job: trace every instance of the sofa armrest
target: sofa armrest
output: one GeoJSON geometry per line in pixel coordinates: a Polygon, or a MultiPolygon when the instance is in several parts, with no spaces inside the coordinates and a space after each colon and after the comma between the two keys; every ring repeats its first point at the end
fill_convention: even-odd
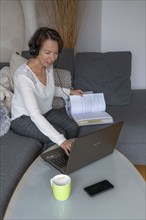
{"type": "Polygon", "coordinates": [[[7,62],[0,62],[0,69],[1,69],[6,66],[9,66],[11,64],[7,62]]]}

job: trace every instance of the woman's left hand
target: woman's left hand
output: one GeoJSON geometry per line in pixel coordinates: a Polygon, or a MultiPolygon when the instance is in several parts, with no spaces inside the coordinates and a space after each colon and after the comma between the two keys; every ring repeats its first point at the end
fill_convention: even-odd
{"type": "Polygon", "coordinates": [[[70,90],[70,95],[76,95],[83,96],[83,91],[79,89],[75,90],[70,90]]]}

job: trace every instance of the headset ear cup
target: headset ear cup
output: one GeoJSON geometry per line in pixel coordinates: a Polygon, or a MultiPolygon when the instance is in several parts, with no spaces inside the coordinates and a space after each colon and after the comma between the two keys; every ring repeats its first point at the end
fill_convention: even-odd
{"type": "Polygon", "coordinates": [[[38,48],[34,48],[32,46],[29,50],[29,52],[32,56],[36,56],[40,53],[39,52],[38,48]]]}

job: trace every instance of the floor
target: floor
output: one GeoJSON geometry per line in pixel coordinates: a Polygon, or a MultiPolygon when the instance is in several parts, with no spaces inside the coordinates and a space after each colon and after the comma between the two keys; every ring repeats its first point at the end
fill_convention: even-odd
{"type": "Polygon", "coordinates": [[[142,165],[135,165],[136,168],[140,173],[146,182],[146,166],[142,165]]]}

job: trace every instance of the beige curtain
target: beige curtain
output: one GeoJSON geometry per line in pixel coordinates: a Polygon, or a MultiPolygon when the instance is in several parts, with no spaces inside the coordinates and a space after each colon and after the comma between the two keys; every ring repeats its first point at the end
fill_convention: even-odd
{"type": "Polygon", "coordinates": [[[80,25],[78,24],[81,22],[81,18],[79,22],[78,19],[78,11],[79,1],[77,0],[36,0],[36,7],[37,13],[39,16],[39,26],[47,26],[55,29],[59,32],[63,39],[64,43],[64,47],[69,48],[74,48],[76,43],[77,38],[80,25]]]}

